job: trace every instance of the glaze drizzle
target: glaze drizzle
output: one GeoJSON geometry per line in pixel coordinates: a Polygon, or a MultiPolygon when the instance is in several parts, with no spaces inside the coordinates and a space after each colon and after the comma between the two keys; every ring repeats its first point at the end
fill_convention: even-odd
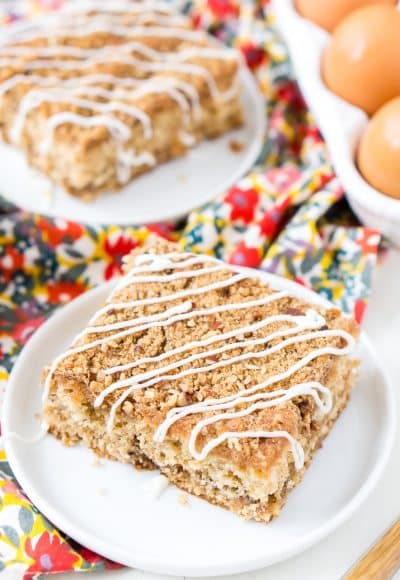
{"type": "MultiPolygon", "coordinates": [[[[340,329],[325,329],[325,319],[316,310],[310,309],[303,314],[280,314],[266,317],[256,322],[185,344],[155,356],[142,357],[121,365],[112,366],[102,370],[103,375],[109,376],[156,363],[164,363],[155,368],[112,382],[97,396],[93,406],[98,409],[113,392],[122,391],[111,406],[106,430],[111,431],[119,408],[134,391],[156,386],[163,381],[176,381],[188,376],[232,365],[238,361],[263,359],[292,345],[320,338],[340,338],[346,343],[343,347],[327,346],[314,349],[279,374],[271,375],[264,381],[239,389],[237,393],[217,399],[209,398],[194,404],[172,408],[154,433],[154,441],[161,442],[167,437],[169,429],[180,419],[189,416],[204,415],[196,423],[189,436],[188,449],[194,459],[201,461],[216,447],[226,440],[245,438],[283,438],[288,441],[297,470],[304,464],[304,452],[299,442],[287,431],[252,431],[238,432],[224,431],[217,437],[211,439],[199,450],[197,439],[202,430],[209,425],[249,415],[255,411],[279,405],[300,396],[312,397],[321,415],[328,413],[332,407],[332,395],[327,387],[315,381],[290,384],[288,387],[265,392],[266,388],[288,379],[318,357],[326,355],[343,356],[351,353],[355,342],[350,334],[340,329]],[[254,333],[275,323],[291,324],[260,337],[254,333]],[[261,350],[250,350],[255,346],[266,346],[261,350]],[[179,356],[178,360],[167,362],[173,356],[179,356]],[[205,413],[213,412],[212,416],[204,417],[205,413]],[[190,352],[200,348],[200,352],[190,352]],[[193,366],[198,361],[201,366],[193,366]],[[271,346],[271,340],[277,341],[271,346]]],[[[134,265],[113,291],[106,305],[96,313],[85,330],[78,335],[75,342],[93,334],[97,335],[96,339],[76,346],[61,355],[53,362],[45,382],[44,401],[48,395],[53,375],[61,361],[73,354],[80,353],[118,339],[153,328],[169,326],[181,321],[192,320],[199,316],[249,309],[277,301],[291,294],[285,291],[272,293],[254,300],[222,304],[209,308],[196,309],[189,298],[216,289],[228,287],[242,280],[254,278],[254,273],[241,270],[207,256],[173,252],[165,254],[143,254],[136,257],[134,265]],[[154,282],[165,283],[182,279],[189,279],[224,271],[229,277],[195,288],[190,288],[168,294],[125,302],[114,302],[116,294],[129,285],[154,282]],[[108,312],[148,305],[166,303],[183,298],[179,304],[168,307],[156,314],[133,317],[123,321],[106,324],[96,324],[100,317],[108,312]],[[190,270],[193,265],[199,268],[190,270]]]]}
{"type": "Polygon", "coordinates": [[[9,131],[10,141],[19,144],[31,112],[43,103],[55,103],[63,109],[50,115],[47,121],[47,132],[38,147],[39,154],[48,154],[53,144],[55,131],[62,125],[69,124],[87,128],[102,126],[107,129],[115,144],[116,175],[120,183],[128,182],[134,167],[155,165],[156,161],[151,152],[144,149],[139,155],[129,144],[139,122],[146,142],[153,138],[152,120],[139,101],[137,108],[134,103],[146,95],[166,94],[177,104],[182,116],[183,128],[177,137],[186,149],[196,144],[196,136],[189,131],[192,122],[201,120],[200,94],[196,82],[199,77],[205,84],[212,100],[223,102],[236,98],[239,90],[237,80],[226,90],[221,91],[212,72],[202,64],[202,59],[239,60],[238,52],[231,49],[203,45],[210,40],[206,33],[185,28],[186,21],[182,16],[174,14],[169,4],[161,2],[145,2],[138,4],[127,2],[90,2],[81,6],[76,10],[69,10],[9,33],[0,48],[0,67],[11,68],[14,73],[0,84],[0,97],[6,96],[8,92],[21,84],[33,83],[40,86],[27,92],[19,103],[13,125],[9,131]],[[117,50],[112,40],[106,39],[106,45],[92,48],[57,44],[58,39],[77,38],[102,33],[120,38],[117,50]],[[144,41],[149,38],[171,39],[191,45],[176,51],[155,50],[144,41]],[[116,63],[131,68],[128,78],[109,74],[106,67],[116,63]],[[11,44],[39,40],[44,39],[46,44],[28,46],[11,44]],[[128,25],[123,22],[127,15],[134,20],[128,25]],[[125,117],[133,119],[134,124],[124,121],[125,117]],[[111,84],[113,88],[104,88],[103,83],[111,84]],[[76,76],[62,78],[65,73],[76,76]],[[51,76],[42,76],[46,70],[51,76]],[[83,90],[88,84],[91,90],[83,90]],[[93,67],[97,73],[91,74],[93,67]]]}
{"type": "Polygon", "coordinates": [[[145,148],[139,155],[129,144],[139,123],[146,143],[154,137],[151,117],[141,107],[140,99],[146,95],[166,94],[179,106],[183,125],[178,137],[184,148],[188,148],[196,143],[196,136],[189,131],[192,119],[197,123],[201,118],[200,97],[196,79],[204,81],[211,98],[216,101],[228,101],[237,97],[239,89],[236,78],[227,90],[221,91],[212,72],[202,64],[202,59],[239,60],[238,53],[231,49],[203,45],[210,40],[205,33],[186,28],[186,21],[182,16],[174,14],[169,3],[145,1],[140,3],[99,1],[84,3],[75,8],[10,32],[0,47],[0,67],[12,68],[13,74],[0,83],[0,98],[19,85],[31,83],[35,88],[28,90],[19,103],[13,125],[9,130],[9,138],[14,144],[20,142],[31,112],[44,103],[55,103],[63,109],[51,114],[46,123],[45,137],[38,147],[38,154],[48,154],[53,144],[55,131],[61,126],[67,124],[88,128],[101,126],[107,129],[115,144],[115,159],[117,180],[122,184],[130,180],[133,168],[154,165],[156,161],[152,153],[145,148]],[[78,38],[102,33],[118,37],[121,43],[116,47],[114,41],[106,38],[103,46],[92,48],[56,44],[62,38],[78,38]],[[163,51],[154,49],[145,42],[149,38],[171,39],[190,44],[177,51],[163,51]],[[108,74],[107,66],[117,63],[131,68],[128,77],[108,74]],[[21,46],[11,44],[40,40],[44,39],[44,45],[21,46]],[[133,21],[128,26],[125,22],[126,16],[133,21]],[[125,117],[133,119],[133,123],[126,122],[125,117]],[[90,74],[94,67],[97,73],[90,74]],[[69,78],[62,78],[66,72],[69,78]]]}

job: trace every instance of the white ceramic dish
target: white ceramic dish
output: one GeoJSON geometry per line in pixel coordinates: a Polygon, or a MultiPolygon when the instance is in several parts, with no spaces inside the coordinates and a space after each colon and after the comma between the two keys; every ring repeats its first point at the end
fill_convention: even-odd
{"type": "Polygon", "coordinates": [[[263,143],[266,127],[266,120],[264,100],[251,73],[243,67],[240,74],[243,91],[242,96],[245,118],[243,127],[214,140],[207,141],[196,147],[183,157],[164,164],[135,180],[120,192],[103,194],[91,203],[80,201],[52,184],[46,177],[28,166],[22,153],[8,145],[0,144],[0,193],[12,202],[25,209],[47,215],[90,224],[101,224],[138,225],[177,220],[226,190],[251,168],[257,158],[263,143]],[[232,139],[244,145],[240,152],[233,152],[229,146],[232,139]]]}
{"type": "MultiPolygon", "coordinates": [[[[111,288],[109,282],[84,295],[58,311],[35,335],[21,354],[13,371],[6,391],[2,423],[7,454],[16,476],[30,498],[52,522],[76,540],[107,557],[128,565],[164,575],[195,576],[217,575],[250,571],[286,559],[318,542],[348,518],[367,497],[377,482],[388,459],[393,440],[395,423],[393,394],[384,371],[376,360],[368,339],[362,334],[359,355],[362,359],[360,382],[348,405],[307,472],[301,485],[293,491],[280,517],[268,526],[243,521],[231,513],[189,495],[189,505],[184,507],[178,503],[179,491],[171,485],[156,501],[145,488],[145,484],[154,477],[153,473],[137,471],[129,466],[102,460],[100,466],[95,465],[92,453],[83,447],[66,448],[49,435],[36,444],[28,444],[6,435],[12,431],[28,438],[38,432],[39,426],[34,416],[41,408],[39,377],[42,367],[66,347],[74,336],[105,299],[111,288]]],[[[321,298],[303,287],[272,275],[254,273],[261,276],[277,289],[286,289],[308,300],[324,303],[321,298]]]]}
{"type": "Polygon", "coordinates": [[[278,25],[288,46],[298,81],[302,91],[316,119],[320,129],[329,147],[333,164],[346,192],[349,203],[356,214],[365,225],[379,229],[391,239],[396,245],[400,246],[400,201],[388,197],[371,187],[361,176],[354,163],[354,156],[362,132],[368,121],[367,115],[360,109],[339,98],[326,88],[321,78],[320,71],[321,56],[329,38],[329,34],[311,22],[301,17],[294,8],[293,0],[275,0],[274,7],[278,25]]]}

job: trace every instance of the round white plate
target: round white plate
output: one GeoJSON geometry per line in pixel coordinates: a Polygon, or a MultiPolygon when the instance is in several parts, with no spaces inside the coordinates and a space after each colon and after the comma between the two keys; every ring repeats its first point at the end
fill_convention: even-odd
{"type": "MultiPolygon", "coordinates": [[[[82,446],[67,448],[49,435],[36,444],[28,444],[6,435],[12,431],[29,438],[39,431],[39,424],[34,417],[41,407],[39,375],[44,365],[63,350],[105,299],[111,288],[109,283],[89,292],[58,311],[32,338],[20,356],[11,376],[4,401],[3,426],[7,455],[14,473],[27,494],[40,510],[58,527],[80,543],[118,562],[152,572],[185,576],[201,576],[237,573],[257,569],[289,557],[316,543],[349,517],[373,489],[387,461],[393,440],[395,423],[393,393],[383,370],[376,360],[366,336],[362,334],[358,354],[362,359],[360,380],[348,405],[307,472],[302,483],[292,492],[280,517],[269,525],[243,521],[235,515],[189,495],[189,504],[183,507],[178,501],[179,491],[172,485],[157,500],[152,497],[145,484],[154,477],[154,472],[140,472],[130,466],[102,460],[100,466],[95,464],[92,453],[82,446]]],[[[311,301],[321,302],[321,298],[300,286],[275,276],[260,274],[277,289],[287,289],[311,301]]]]}
{"type": "Polygon", "coordinates": [[[243,89],[242,99],[245,119],[243,127],[213,140],[205,141],[180,158],[167,162],[135,180],[121,191],[102,194],[91,203],[83,202],[58,188],[43,175],[28,166],[22,153],[8,145],[0,144],[0,193],[12,202],[27,210],[89,224],[100,224],[139,225],[164,221],[172,221],[182,217],[227,189],[249,170],[256,160],[262,146],[266,128],[266,117],[264,100],[251,73],[244,66],[239,74],[243,89]],[[239,141],[244,146],[240,152],[232,152],[230,145],[232,141],[239,141]]]}

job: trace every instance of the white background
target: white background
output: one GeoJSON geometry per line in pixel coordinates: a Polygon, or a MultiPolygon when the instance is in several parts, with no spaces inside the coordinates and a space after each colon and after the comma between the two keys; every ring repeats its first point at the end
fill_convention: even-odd
{"type": "MultiPolygon", "coordinates": [[[[338,580],[400,514],[400,436],[398,432],[390,461],[379,484],[366,502],[351,519],[330,536],[313,548],[290,560],[253,573],[220,577],[226,580],[304,580],[338,580]]],[[[395,387],[400,380],[400,254],[391,252],[377,268],[373,291],[364,325],[378,353],[380,359],[387,368],[395,387]]],[[[161,575],[154,575],[136,570],[125,569],[120,571],[91,574],[90,578],[94,580],[160,580],[168,577],[161,575]]],[[[76,580],[76,574],[65,574],[63,580],[76,580]]],[[[400,404],[400,385],[396,396],[400,404]]],[[[338,477],[346,475],[338,473],[338,477]]]]}

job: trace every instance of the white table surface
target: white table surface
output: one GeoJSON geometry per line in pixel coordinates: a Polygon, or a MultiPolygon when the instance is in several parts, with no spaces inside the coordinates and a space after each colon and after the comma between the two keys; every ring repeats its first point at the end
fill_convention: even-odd
{"type": "MultiPolygon", "coordinates": [[[[219,578],[237,580],[339,580],[352,565],[400,514],[400,432],[398,432],[391,459],[376,489],[354,516],[326,539],[302,554],[283,563],[255,572],[219,578]]],[[[395,386],[400,382],[400,253],[391,252],[377,269],[372,296],[369,305],[364,326],[372,341],[395,386]]],[[[160,580],[166,578],[177,580],[178,578],[152,574],[130,569],[117,571],[91,574],[90,578],[94,580],[160,580]]],[[[76,574],[64,574],[63,580],[76,580],[76,574]]],[[[400,384],[397,397],[400,404],[400,384]]]]}

